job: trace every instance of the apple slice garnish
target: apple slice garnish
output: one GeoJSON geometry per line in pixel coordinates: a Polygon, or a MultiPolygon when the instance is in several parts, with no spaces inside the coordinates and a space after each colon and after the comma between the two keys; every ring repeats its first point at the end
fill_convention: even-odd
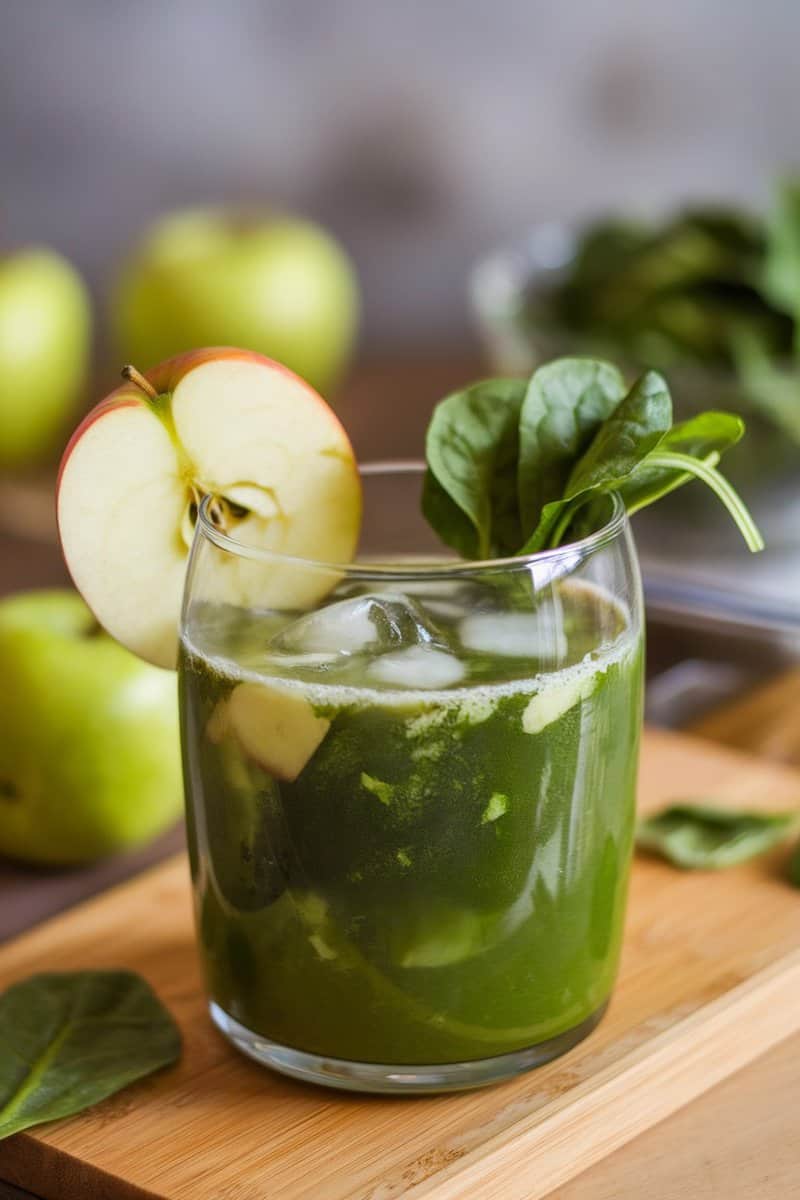
{"type": "MultiPolygon", "coordinates": [[[[196,351],[167,361],[144,375],[126,367],[126,383],[95,407],[76,430],[63,456],[57,488],[58,529],[66,562],[77,588],[107,631],[139,656],[159,666],[174,667],[187,558],[200,501],[210,495],[208,510],[215,525],[236,539],[284,555],[333,563],[349,562],[355,550],[360,526],[362,487],[349,438],[330,408],[310,386],[283,366],[253,352],[224,348],[196,351]]],[[[335,582],[332,575],[219,552],[219,571],[209,572],[208,597],[233,604],[295,609],[311,606],[335,582]]]]}
{"type": "Polygon", "coordinates": [[[263,683],[243,682],[235,686],[229,697],[221,702],[211,715],[205,731],[212,742],[219,742],[232,733],[247,756],[276,779],[292,782],[297,778],[321,743],[330,727],[330,720],[317,716],[307,698],[290,688],[263,683]]]}

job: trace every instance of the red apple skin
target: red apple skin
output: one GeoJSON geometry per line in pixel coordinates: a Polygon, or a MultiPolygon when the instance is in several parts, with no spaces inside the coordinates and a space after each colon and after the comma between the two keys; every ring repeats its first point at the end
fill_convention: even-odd
{"type": "MultiPolygon", "coordinates": [[[[207,347],[189,351],[166,360],[142,373],[158,394],[171,393],[185,375],[195,368],[207,362],[226,360],[240,360],[260,363],[278,371],[302,385],[310,396],[314,398],[325,411],[330,423],[344,432],[343,427],[331,408],[311,386],[284,365],[256,352],[234,347],[207,347]]],[[[133,382],[127,380],[92,407],[73,432],[66,446],[60,461],[55,490],[57,511],[58,507],[58,496],[62,475],[74,447],[89,427],[111,410],[127,406],[146,406],[148,401],[141,391],[133,382]]]]}

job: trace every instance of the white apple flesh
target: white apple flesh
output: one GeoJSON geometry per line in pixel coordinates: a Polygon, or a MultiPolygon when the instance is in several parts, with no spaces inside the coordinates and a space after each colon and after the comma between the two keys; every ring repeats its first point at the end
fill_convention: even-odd
{"type": "MultiPolygon", "coordinates": [[[[101,624],[121,643],[155,665],[173,667],[176,663],[178,627],[188,552],[198,503],[204,495],[216,498],[211,510],[225,533],[278,554],[333,563],[351,560],[360,529],[361,491],[356,462],[347,435],[329,407],[305,382],[282,366],[252,352],[214,348],[176,358],[120,387],[87,416],[69,443],[62,462],[57,495],[58,526],[66,562],[75,583],[101,624]]],[[[233,603],[293,608],[311,604],[334,582],[331,574],[305,572],[265,561],[257,565],[221,551],[217,598],[233,603]]]]}
{"type": "Polygon", "coordinates": [[[330,721],[316,715],[307,699],[290,688],[263,683],[243,682],[235,687],[230,696],[212,713],[206,732],[211,740],[217,742],[232,734],[247,757],[277,779],[292,782],[297,778],[321,743],[330,727],[330,721]]]}

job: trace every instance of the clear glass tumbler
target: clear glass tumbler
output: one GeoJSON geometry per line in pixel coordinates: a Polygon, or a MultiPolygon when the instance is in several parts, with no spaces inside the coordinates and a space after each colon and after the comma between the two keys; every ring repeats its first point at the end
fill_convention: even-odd
{"type": "Polygon", "coordinates": [[[348,1089],[403,1093],[474,1087],[525,1071],[569,1049],[595,1026],[608,1002],[618,963],[632,845],[642,686],[642,602],[636,558],[623,505],[610,500],[608,524],[580,542],[531,556],[492,562],[463,562],[446,555],[419,513],[422,469],[417,463],[364,467],[365,519],[360,555],[354,564],[324,564],[285,557],[245,539],[246,522],[235,537],[216,526],[207,502],[201,506],[189,569],[181,635],[180,686],[190,851],[199,942],[213,1020],[232,1042],[261,1063],[298,1078],[348,1089]]]}

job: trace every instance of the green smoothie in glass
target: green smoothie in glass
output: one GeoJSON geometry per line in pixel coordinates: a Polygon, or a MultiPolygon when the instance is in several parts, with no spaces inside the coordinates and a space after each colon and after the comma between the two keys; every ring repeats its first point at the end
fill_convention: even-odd
{"type": "Polygon", "coordinates": [[[542,1046],[539,1058],[584,1034],[599,1017],[611,991],[619,954],[633,829],[635,776],[641,712],[642,633],[628,610],[593,584],[566,581],[547,588],[535,609],[526,573],[507,570],[490,581],[401,580],[388,592],[365,584],[340,586],[316,612],[290,619],[214,609],[198,611],[182,646],[181,677],[193,865],[207,984],[219,1020],[231,1018],[257,1038],[322,1058],[400,1065],[468,1063],[542,1046]]]}

